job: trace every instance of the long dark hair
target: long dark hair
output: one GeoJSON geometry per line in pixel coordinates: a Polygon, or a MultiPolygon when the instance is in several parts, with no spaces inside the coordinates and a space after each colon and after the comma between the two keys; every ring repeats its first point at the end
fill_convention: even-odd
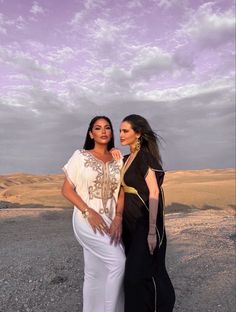
{"type": "Polygon", "coordinates": [[[157,161],[160,164],[162,164],[162,161],[159,148],[160,138],[152,129],[147,120],[143,117],[139,115],[133,114],[126,116],[123,120],[123,122],[129,122],[132,128],[135,132],[140,134],[140,141],[141,149],[143,149],[150,153],[157,161]]]}
{"type": "Polygon", "coordinates": [[[95,116],[90,122],[87,132],[86,137],[83,148],[86,150],[89,150],[94,148],[95,144],[94,139],[91,139],[89,132],[93,130],[92,129],[97,120],[102,119],[106,120],[109,124],[111,129],[112,135],[111,139],[108,143],[108,144],[107,148],[109,152],[109,150],[114,147],[114,134],[112,125],[111,121],[108,117],[104,116],[95,116]]]}

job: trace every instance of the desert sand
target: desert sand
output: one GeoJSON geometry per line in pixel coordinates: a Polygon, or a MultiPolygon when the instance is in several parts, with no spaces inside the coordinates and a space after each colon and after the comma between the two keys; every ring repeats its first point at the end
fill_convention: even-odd
{"type": "MultiPolygon", "coordinates": [[[[0,176],[0,250],[1,254],[0,269],[0,312],[30,311],[35,312],[82,312],[83,255],[80,247],[74,237],[71,224],[72,205],[61,197],[60,190],[64,175],[32,175],[20,173],[0,176]]],[[[216,170],[180,171],[167,173],[164,185],[166,204],[166,227],[168,240],[167,257],[167,267],[176,291],[176,299],[175,312],[231,312],[235,311],[236,302],[235,297],[235,194],[235,170],[230,169],[216,170]]]]}

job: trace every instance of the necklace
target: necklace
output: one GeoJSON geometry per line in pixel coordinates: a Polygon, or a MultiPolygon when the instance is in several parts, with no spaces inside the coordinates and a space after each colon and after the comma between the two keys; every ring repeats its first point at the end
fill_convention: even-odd
{"type": "Polygon", "coordinates": [[[107,151],[103,153],[98,152],[94,150],[91,151],[101,157],[108,155],[109,155],[111,154],[107,151]]]}

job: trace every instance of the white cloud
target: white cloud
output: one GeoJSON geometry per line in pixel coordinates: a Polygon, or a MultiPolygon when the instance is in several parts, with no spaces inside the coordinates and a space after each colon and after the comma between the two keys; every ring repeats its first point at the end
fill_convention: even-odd
{"type": "Polygon", "coordinates": [[[28,53],[10,48],[6,48],[0,47],[0,62],[2,61],[4,64],[12,67],[17,70],[18,70],[23,74],[33,79],[37,79],[37,76],[34,75],[38,74],[59,75],[63,74],[63,70],[48,64],[44,64],[40,63],[37,59],[33,57],[28,53]]]}
{"type": "Polygon", "coordinates": [[[45,11],[42,6],[39,5],[37,1],[34,1],[34,2],[31,8],[30,12],[35,15],[42,14],[45,12],[45,11]]]}
{"type": "Polygon", "coordinates": [[[80,26],[80,24],[82,21],[84,17],[85,13],[85,11],[79,11],[81,12],[76,12],[74,15],[74,16],[70,22],[69,21],[69,25],[73,26],[72,27],[72,29],[75,29],[80,26]]]}
{"type": "Polygon", "coordinates": [[[0,13],[0,33],[5,34],[11,33],[12,37],[5,36],[6,46],[0,47],[0,61],[3,66],[4,77],[0,107],[1,113],[1,121],[0,134],[3,138],[4,151],[0,149],[0,154],[6,155],[10,159],[14,158],[15,167],[4,157],[10,171],[19,170],[21,159],[28,159],[29,163],[23,167],[29,170],[35,167],[40,171],[57,171],[58,162],[75,147],[81,147],[88,121],[96,114],[105,113],[113,120],[118,137],[118,128],[121,118],[130,113],[138,113],[148,118],[155,129],[161,129],[167,142],[167,152],[164,157],[171,168],[204,167],[200,159],[207,160],[207,165],[218,166],[232,163],[233,113],[234,92],[233,75],[234,65],[231,45],[232,37],[232,10],[225,11],[216,9],[217,4],[205,4],[196,9],[200,4],[189,5],[181,7],[186,0],[150,0],[146,1],[136,0],[122,2],[83,0],[78,6],[82,11],[67,11],[59,25],[52,15],[48,21],[52,31],[52,35],[42,37],[42,32],[37,30],[40,24],[32,23],[27,18],[35,20],[45,12],[55,13],[41,6],[41,1],[34,1],[30,17],[23,19],[18,11],[16,20],[10,20],[0,13]],[[67,13],[72,15],[70,25],[66,24],[67,13]],[[16,28],[22,30],[25,22],[27,32],[16,32],[16,28]],[[18,160],[13,157],[22,151],[22,157],[18,160]],[[195,156],[188,151],[198,151],[195,156]],[[180,30],[176,35],[175,31],[179,26],[180,30]]]}
{"type": "MultiPolygon", "coordinates": [[[[89,23],[92,22],[88,19],[91,18],[93,18],[93,12],[102,9],[105,4],[105,1],[101,0],[85,0],[83,4],[84,4],[84,8],[80,11],[74,13],[74,15],[70,22],[68,23],[72,28],[73,31],[77,31],[81,30],[81,26],[83,22],[84,22],[87,18],[89,23]]],[[[101,17],[102,15],[103,11],[100,15],[101,17]]]]}
{"type": "Polygon", "coordinates": [[[172,56],[168,53],[164,51],[157,47],[144,47],[134,59],[133,64],[131,71],[131,74],[133,78],[137,78],[139,77],[143,78],[150,77],[154,75],[157,76],[164,71],[172,71],[173,69],[173,65],[174,65],[172,56]]]}
{"type": "Polygon", "coordinates": [[[85,0],[84,3],[85,8],[88,10],[100,8],[105,4],[105,1],[101,0],[85,0]]]}
{"type": "MultiPolygon", "coordinates": [[[[26,80],[26,79],[25,75],[21,74],[22,73],[18,73],[14,74],[10,74],[6,77],[10,80],[8,81],[15,82],[21,83],[19,82],[24,81],[26,80]]],[[[11,86],[14,87],[15,89],[15,86],[11,86]]],[[[10,87],[9,85],[8,88],[10,87]]]]}
{"type": "Polygon", "coordinates": [[[223,94],[227,91],[228,92],[234,91],[234,84],[232,78],[223,78],[219,79],[213,79],[209,81],[197,84],[198,83],[192,84],[186,84],[185,86],[175,87],[162,90],[142,91],[139,92],[139,96],[144,100],[159,101],[169,102],[170,101],[175,101],[193,98],[199,98],[206,97],[210,94],[215,94],[216,97],[218,93],[219,94],[223,94]]]}
{"type": "Polygon", "coordinates": [[[36,52],[41,52],[45,50],[45,45],[41,42],[33,40],[27,40],[25,41],[24,42],[26,46],[28,50],[29,49],[31,50],[29,51],[36,52]]]}
{"type": "Polygon", "coordinates": [[[6,24],[6,20],[4,15],[1,13],[0,14],[0,34],[5,34],[3,35],[7,34],[6,24]]]}
{"type": "Polygon", "coordinates": [[[143,6],[142,2],[139,0],[131,0],[133,1],[128,1],[127,3],[127,7],[130,9],[138,8],[142,8],[143,6]]]}
{"type": "Polygon", "coordinates": [[[129,51],[133,51],[133,59],[130,60],[129,64],[126,69],[117,65],[115,65],[106,68],[105,72],[106,82],[114,87],[121,88],[132,88],[132,86],[138,84],[142,81],[148,84],[150,79],[158,77],[163,74],[168,73],[169,76],[173,76],[177,73],[180,74],[182,69],[183,69],[187,66],[176,61],[175,57],[171,54],[157,47],[150,46],[146,47],[138,47],[140,48],[131,47],[129,51]]]}
{"type": "Polygon", "coordinates": [[[100,18],[99,18],[95,20],[95,30],[91,35],[94,39],[99,41],[100,42],[108,42],[113,43],[120,31],[120,27],[116,26],[108,21],[100,18]]]}
{"type": "Polygon", "coordinates": [[[0,13],[0,33],[5,34],[7,34],[8,31],[10,31],[10,27],[15,26],[18,30],[25,29],[26,25],[26,22],[22,16],[19,16],[15,19],[8,19],[7,17],[0,13]]]}
{"type": "Polygon", "coordinates": [[[169,0],[159,0],[158,3],[158,5],[159,7],[167,9],[171,7],[173,1],[169,0]]]}
{"type": "Polygon", "coordinates": [[[76,51],[70,47],[62,47],[64,48],[55,49],[55,51],[51,51],[47,54],[46,54],[45,58],[50,61],[60,63],[60,64],[64,63],[69,60],[74,58],[78,53],[78,51],[76,51]]]}
{"type": "Polygon", "coordinates": [[[233,9],[222,12],[215,10],[214,12],[214,3],[209,2],[199,6],[198,10],[189,12],[189,18],[186,23],[183,24],[180,31],[180,35],[186,36],[192,41],[201,46],[199,47],[211,48],[219,46],[228,42],[234,42],[235,38],[235,14],[233,9]]]}
{"type": "Polygon", "coordinates": [[[26,27],[26,23],[25,19],[21,16],[18,16],[15,22],[16,28],[19,30],[25,29],[26,27]]]}
{"type": "MultiPolygon", "coordinates": [[[[81,147],[89,119],[98,114],[106,112],[112,119],[117,137],[120,120],[126,115],[134,112],[143,115],[149,120],[153,128],[158,131],[164,137],[166,144],[164,153],[165,167],[169,169],[203,168],[211,164],[211,167],[228,166],[232,163],[232,144],[234,123],[232,117],[234,110],[233,99],[234,87],[230,78],[223,78],[219,80],[212,80],[207,83],[195,84],[189,84],[184,87],[174,88],[168,88],[164,90],[145,92],[137,88],[132,91],[124,89],[119,95],[114,89],[109,92],[104,92],[107,85],[97,84],[92,84],[81,85],[79,81],[75,79],[66,80],[60,84],[62,90],[53,92],[39,86],[35,87],[22,85],[20,89],[9,92],[0,108],[2,116],[2,130],[6,123],[9,131],[4,138],[4,146],[9,141],[14,144],[16,149],[21,146],[23,159],[29,152],[29,147],[33,146],[40,158],[40,163],[37,168],[41,171],[56,171],[59,159],[56,159],[54,164],[47,161],[57,150],[61,160],[65,157],[65,150],[69,153],[74,148],[81,147]],[[198,158],[188,151],[198,149],[198,158]],[[228,156],[222,157],[226,150],[228,156]],[[40,145],[41,153],[38,149],[37,145],[40,145]],[[203,161],[207,161],[206,166],[203,161]]],[[[16,168],[11,166],[11,170],[19,170],[21,164],[17,162],[16,168]]],[[[117,72],[117,77],[123,78],[123,73],[114,68],[117,72]]],[[[35,166],[34,157],[30,153],[32,160],[31,164],[35,166]]],[[[49,81],[45,84],[50,85],[54,81],[49,81]]]]}
{"type": "Polygon", "coordinates": [[[4,34],[8,33],[7,32],[6,28],[5,28],[0,25],[0,33],[4,34]]]}
{"type": "Polygon", "coordinates": [[[96,58],[107,60],[117,63],[121,58],[121,54],[125,47],[125,42],[128,30],[132,28],[132,22],[114,20],[112,21],[102,18],[97,18],[94,23],[89,26],[87,30],[87,35],[89,40],[92,45],[90,47],[94,54],[96,58]]]}
{"type": "Polygon", "coordinates": [[[175,7],[177,6],[183,8],[185,8],[187,5],[189,1],[187,0],[160,0],[156,1],[158,0],[153,0],[154,3],[158,5],[159,8],[166,10],[173,8],[171,7],[175,7]]]}
{"type": "Polygon", "coordinates": [[[192,70],[194,69],[194,65],[195,55],[194,47],[186,46],[187,45],[183,45],[178,47],[177,47],[175,51],[174,50],[173,58],[175,63],[178,64],[179,67],[185,68],[191,71],[192,70]]]}

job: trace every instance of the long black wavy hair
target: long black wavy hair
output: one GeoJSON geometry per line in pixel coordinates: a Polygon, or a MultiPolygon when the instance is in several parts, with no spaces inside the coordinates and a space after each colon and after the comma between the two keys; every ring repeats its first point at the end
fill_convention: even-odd
{"type": "Polygon", "coordinates": [[[140,134],[140,141],[141,149],[143,149],[150,153],[158,162],[160,164],[162,164],[162,161],[159,148],[160,138],[152,129],[147,120],[143,117],[139,115],[135,114],[133,114],[126,116],[123,120],[123,122],[128,122],[136,133],[140,134]]]}
{"type": "Polygon", "coordinates": [[[93,127],[97,120],[102,119],[106,120],[109,124],[111,129],[112,135],[111,139],[108,143],[107,150],[108,148],[108,151],[114,147],[114,134],[113,127],[111,121],[108,117],[104,116],[95,116],[90,122],[87,132],[86,137],[83,148],[86,150],[89,150],[94,148],[95,144],[94,139],[91,139],[89,132],[92,131],[93,127]]]}

